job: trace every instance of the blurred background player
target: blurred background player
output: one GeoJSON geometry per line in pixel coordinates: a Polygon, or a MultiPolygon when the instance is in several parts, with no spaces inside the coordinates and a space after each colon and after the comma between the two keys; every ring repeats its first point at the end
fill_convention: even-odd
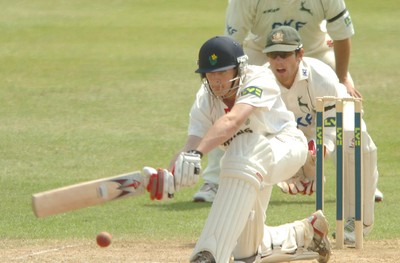
{"type": "Polygon", "coordinates": [[[305,136],[297,127],[293,113],[287,110],[280,94],[279,88],[272,73],[267,67],[247,65],[247,57],[239,43],[226,36],[217,36],[206,41],[200,48],[197,73],[199,73],[203,83],[198,91],[190,112],[188,135],[184,146],[171,161],[169,170],[174,172],[173,178],[166,169],[161,173],[154,173],[152,186],[164,182],[156,180],[166,177],[175,179],[175,189],[195,184],[201,165],[201,157],[217,147],[223,147],[224,153],[221,162],[219,189],[216,195],[204,227],[190,258],[190,262],[201,263],[228,263],[233,258],[239,262],[275,262],[318,259],[319,262],[328,262],[330,255],[330,246],[327,236],[329,227],[326,218],[320,210],[305,219],[274,227],[265,226],[266,213],[274,184],[291,177],[304,163],[307,157],[307,142],[305,136]]]}
{"type": "MultiPolygon", "coordinates": [[[[243,46],[245,54],[249,56],[249,64],[261,65],[267,62],[266,56],[262,52],[266,44],[267,35],[275,28],[283,25],[295,28],[299,33],[303,41],[305,56],[317,58],[332,67],[335,71],[339,81],[345,85],[349,94],[354,97],[361,97],[360,92],[355,89],[354,83],[349,72],[349,65],[351,49],[351,38],[354,34],[354,29],[350,15],[343,0],[332,1],[328,0],[270,0],[266,1],[252,0],[229,0],[226,15],[226,22],[225,35],[229,35],[243,46]]],[[[197,193],[193,197],[194,202],[212,202],[218,187],[218,181],[219,161],[223,153],[218,148],[209,154],[208,163],[203,175],[204,183],[197,193]]],[[[376,188],[375,199],[378,203],[383,200],[383,194],[376,188]]]]}
{"type": "MultiPolygon", "coordinates": [[[[268,58],[269,66],[276,78],[280,87],[282,97],[288,110],[293,112],[297,121],[297,126],[305,135],[308,141],[315,141],[315,130],[316,110],[315,106],[316,98],[325,96],[344,97],[350,97],[344,85],[340,83],[334,71],[327,65],[316,59],[304,57],[305,52],[298,32],[291,27],[284,26],[274,29],[268,36],[266,47],[263,51],[268,58]]],[[[354,108],[352,103],[345,103],[344,112],[344,133],[345,139],[343,147],[344,151],[344,196],[344,215],[347,219],[345,225],[345,244],[355,244],[354,224],[355,208],[354,180],[355,176],[354,169],[354,108]]],[[[377,158],[377,148],[368,133],[364,120],[362,125],[362,138],[363,142],[362,149],[363,160],[362,177],[364,181],[363,188],[363,198],[364,204],[363,211],[364,235],[368,234],[372,229],[374,221],[374,195],[378,179],[377,158]]],[[[298,174],[287,181],[281,183],[286,192],[310,194],[315,190],[315,161],[308,165],[314,168],[306,170],[301,168],[298,174]]],[[[331,156],[335,159],[336,143],[336,131],[335,126],[325,126],[324,140],[326,151],[326,158],[331,156]]],[[[325,106],[324,123],[329,123],[329,119],[334,119],[336,114],[334,102],[325,106]]]]}
{"type": "Polygon", "coordinates": [[[354,29],[350,15],[343,0],[299,0],[295,1],[291,0],[270,0],[266,1],[252,0],[245,1],[237,0],[229,0],[226,14],[226,23],[225,34],[230,36],[243,45],[245,53],[249,56],[249,64],[254,64],[259,65],[267,62],[261,51],[266,47],[266,40],[269,33],[275,28],[283,25],[295,28],[299,33],[303,41],[305,56],[317,58],[329,65],[335,70],[340,82],[345,85],[350,95],[361,98],[361,94],[354,88],[354,84],[348,70],[349,66],[351,47],[351,38],[354,34],[354,29]]]}

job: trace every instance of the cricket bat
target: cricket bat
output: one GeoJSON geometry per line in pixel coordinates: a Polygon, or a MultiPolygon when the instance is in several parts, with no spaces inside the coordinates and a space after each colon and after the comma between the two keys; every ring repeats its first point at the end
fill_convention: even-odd
{"type": "Polygon", "coordinates": [[[32,199],[32,205],[34,214],[39,218],[66,212],[100,204],[110,201],[128,197],[136,197],[145,193],[148,182],[148,179],[139,171],[132,172],[115,176],[76,184],[47,191],[33,194],[32,199]]]}

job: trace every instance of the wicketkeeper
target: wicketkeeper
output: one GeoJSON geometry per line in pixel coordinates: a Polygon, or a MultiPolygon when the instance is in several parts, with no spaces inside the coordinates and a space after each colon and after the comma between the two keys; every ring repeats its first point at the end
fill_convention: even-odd
{"type": "MultiPolygon", "coordinates": [[[[333,70],[327,65],[316,59],[304,57],[304,50],[300,36],[296,30],[286,25],[273,30],[268,36],[266,46],[264,50],[269,62],[269,66],[277,80],[281,91],[281,95],[288,109],[295,114],[298,128],[303,131],[309,142],[315,141],[316,110],[315,105],[317,97],[329,96],[345,98],[350,98],[344,85],[340,83],[333,70]]],[[[345,230],[345,244],[355,244],[354,222],[355,210],[355,174],[354,169],[355,165],[354,152],[354,105],[350,103],[345,103],[344,112],[344,136],[345,140],[343,144],[344,154],[344,215],[346,219],[345,230]]],[[[362,121],[362,156],[363,160],[362,175],[364,182],[363,187],[363,213],[364,235],[368,234],[372,229],[374,221],[375,192],[378,180],[377,157],[377,148],[367,131],[366,124],[362,121]]],[[[312,194],[315,190],[315,153],[310,146],[311,153],[305,166],[299,170],[295,177],[279,184],[283,192],[293,194],[312,194]]],[[[324,138],[326,158],[331,157],[336,158],[335,102],[325,105],[324,122],[325,129],[324,138]]]]}

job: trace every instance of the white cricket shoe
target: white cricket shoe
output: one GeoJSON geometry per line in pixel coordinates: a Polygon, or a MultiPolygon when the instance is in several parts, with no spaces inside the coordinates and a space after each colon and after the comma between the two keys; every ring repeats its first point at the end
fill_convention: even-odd
{"type": "Polygon", "coordinates": [[[207,182],[205,182],[201,188],[199,190],[193,197],[193,201],[196,202],[213,202],[218,189],[218,185],[213,183],[207,182]]]}
{"type": "Polygon", "coordinates": [[[383,200],[383,193],[377,188],[376,187],[375,194],[375,202],[382,202],[383,200]]]}
{"type": "Polygon", "coordinates": [[[216,262],[213,256],[210,252],[206,251],[202,251],[202,252],[197,253],[194,258],[194,259],[189,262],[191,263],[216,263],[216,262]]]}
{"type": "Polygon", "coordinates": [[[318,210],[311,215],[308,219],[314,230],[314,234],[313,239],[308,249],[319,254],[318,262],[323,263],[328,262],[331,254],[331,246],[329,241],[327,237],[329,228],[329,224],[322,211],[318,210]]]}

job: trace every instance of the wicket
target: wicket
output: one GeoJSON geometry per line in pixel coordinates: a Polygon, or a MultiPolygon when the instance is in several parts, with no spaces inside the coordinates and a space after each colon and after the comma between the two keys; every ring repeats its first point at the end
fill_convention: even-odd
{"type": "Polygon", "coordinates": [[[319,97],[316,102],[316,145],[317,149],[316,158],[316,209],[324,210],[324,154],[324,126],[331,124],[328,120],[324,120],[325,102],[334,102],[336,111],[336,119],[334,124],[336,128],[336,247],[340,249],[344,247],[344,225],[343,216],[344,196],[343,192],[344,188],[343,141],[343,108],[344,102],[354,102],[354,132],[355,164],[355,201],[356,205],[355,210],[355,243],[356,249],[363,249],[363,217],[362,212],[363,208],[362,191],[362,142],[361,138],[362,118],[361,114],[362,110],[362,103],[361,99],[355,98],[319,97]]]}

